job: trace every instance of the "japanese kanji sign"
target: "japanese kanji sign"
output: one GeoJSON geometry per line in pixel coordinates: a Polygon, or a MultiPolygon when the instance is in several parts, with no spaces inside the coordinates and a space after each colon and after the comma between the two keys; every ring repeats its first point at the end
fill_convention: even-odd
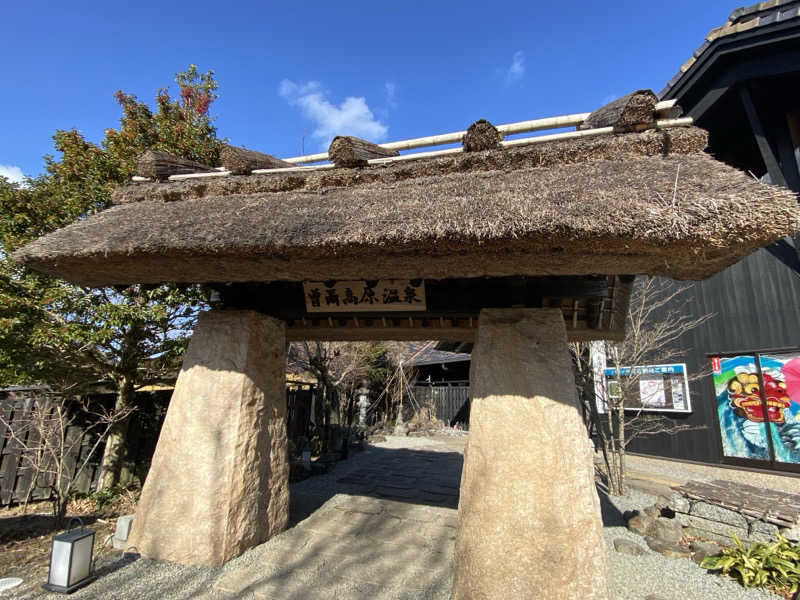
{"type": "Polygon", "coordinates": [[[307,312],[373,312],[396,311],[426,311],[425,287],[423,280],[367,280],[365,281],[308,281],[303,284],[307,312]]]}

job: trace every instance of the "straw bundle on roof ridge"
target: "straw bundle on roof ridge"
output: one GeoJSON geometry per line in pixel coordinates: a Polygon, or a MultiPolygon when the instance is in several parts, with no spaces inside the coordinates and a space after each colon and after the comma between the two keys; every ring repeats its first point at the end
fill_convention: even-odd
{"type": "Polygon", "coordinates": [[[632,131],[638,128],[652,127],[655,121],[655,107],[658,100],[656,95],[650,90],[637,90],[613,101],[592,112],[578,129],[588,129],[612,126],[618,131],[632,131]]]}
{"type": "Polygon", "coordinates": [[[645,132],[561,140],[504,149],[488,150],[373,166],[357,169],[340,168],[327,170],[227,177],[164,183],[145,183],[120,187],[114,191],[112,198],[114,205],[151,200],[178,201],[208,197],[261,193],[279,193],[293,191],[315,192],[331,188],[360,186],[372,183],[385,183],[468,172],[540,168],[602,160],[625,160],[632,157],[698,153],[703,151],[707,144],[707,133],[696,126],[645,132]]]}
{"type": "Polygon", "coordinates": [[[118,205],[30,244],[15,254],[13,259],[82,283],[182,281],[254,281],[328,278],[455,277],[522,275],[646,273],[681,278],[702,278],[717,271],[767,243],[796,230],[800,224],[796,197],[784,188],[765,185],[707,155],[696,153],[663,156],[631,155],[538,168],[535,164],[520,169],[468,170],[399,179],[374,180],[366,184],[284,192],[224,193],[178,203],[152,201],[118,205]]]}

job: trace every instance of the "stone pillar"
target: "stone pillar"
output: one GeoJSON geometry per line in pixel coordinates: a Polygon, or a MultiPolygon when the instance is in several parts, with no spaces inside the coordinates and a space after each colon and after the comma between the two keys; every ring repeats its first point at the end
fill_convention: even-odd
{"type": "Polygon", "coordinates": [[[606,545],[603,538],[599,500],[595,488],[591,451],[579,411],[574,378],[562,313],[557,309],[493,309],[481,311],[476,342],[472,355],[470,382],[472,398],[469,436],[460,488],[459,527],[455,550],[454,600],[609,599],[606,545]]]}
{"type": "Polygon", "coordinates": [[[127,549],[149,558],[199,565],[220,565],[284,530],[288,521],[288,450],[285,417],[285,325],[279,320],[251,311],[226,310],[202,313],[188,347],[137,509],[127,549]]]}

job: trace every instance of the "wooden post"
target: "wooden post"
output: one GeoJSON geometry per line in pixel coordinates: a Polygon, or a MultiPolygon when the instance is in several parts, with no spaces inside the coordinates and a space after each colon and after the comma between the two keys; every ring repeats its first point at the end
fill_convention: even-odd
{"type": "Polygon", "coordinates": [[[752,99],[749,88],[745,85],[742,85],[739,90],[741,100],[748,118],[750,125],[761,155],[773,184],[778,185],[786,186],[786,181],[784,178],[777,160],[771,148],[762,124],[752,99]]]}
{"type": "Polygon", "coordinates": [[[481,311],[477,339],[473,352],[470,376],[472,399],[469,436],[461,482],[458,531],[456,543],[453,600],[523,599],[540,598],[551,600],[608,600],[607,548],[603,538],[600,505],[595,487],[592,451],[580,413],[563,317],[559,309],[486,309],[481,311]]]}

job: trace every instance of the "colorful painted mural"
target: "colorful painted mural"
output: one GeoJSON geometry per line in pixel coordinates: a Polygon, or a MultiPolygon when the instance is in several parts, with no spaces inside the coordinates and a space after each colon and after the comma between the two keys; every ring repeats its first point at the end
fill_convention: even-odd
{"type": "Polygon", "coordinates": [[[766,461],[800,464],[800,352],[768,354],[757,353],[723,358],[713,357],[712,364],[723,452],[724,456],[766,461]]]}

